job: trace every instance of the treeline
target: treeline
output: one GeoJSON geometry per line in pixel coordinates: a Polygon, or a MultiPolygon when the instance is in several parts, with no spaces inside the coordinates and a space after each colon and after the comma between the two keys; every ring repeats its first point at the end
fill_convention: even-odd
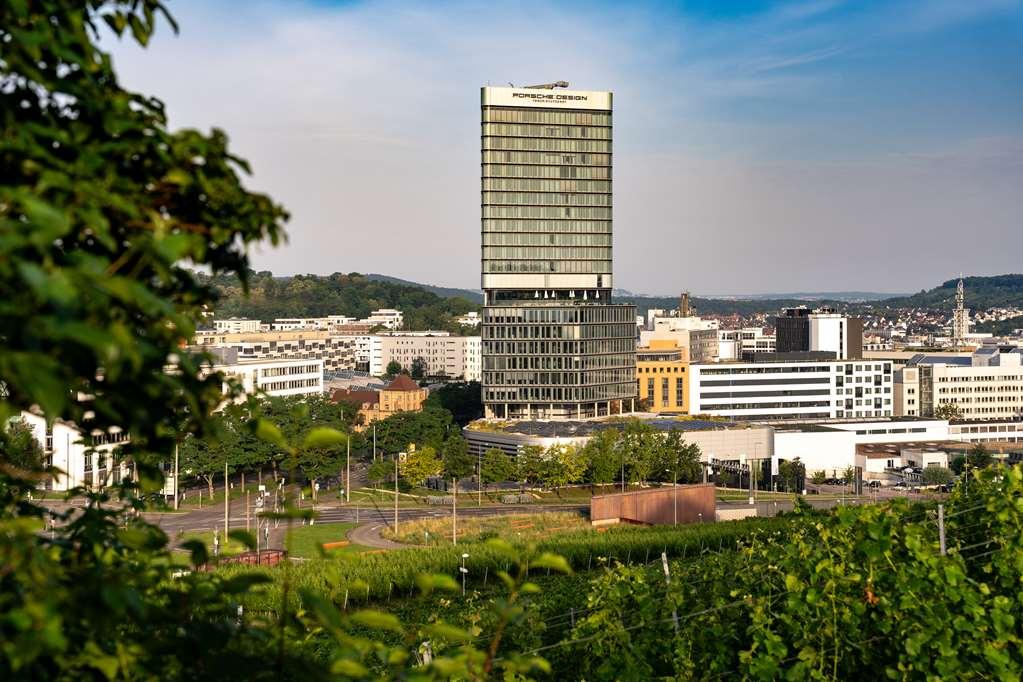
{"type": "Polygon", "coordinates": [[[435,329],[456,332],[461,331],[453,319],[468,312],[479,310],[479,305],[461,298],[443,298],[418,287],[370,279],[358,273],[336,273],[329,275],[297,275],[289,277],[277,277],[267,271],[249,273],[249,290],[246,296],[237,277],[224,275],[214,277],[200,276],[203,281],[213,287],[218,298],[214,308],[218,317],[245,317],[268,321],[283,317],[318,317],[335,314],[365,319],[374,309],[394,308],[404,312],[405,328],[417,330],[435,329]]]}
{"type": "Polygon", "coordinates": [[[514,458],[499,449],[490,449],[481,457],[473,458],[450,411],[433,403],[420,412],[397,413],[360,432],[355,430],[357,415],[354,407],[346,403],[334,403],[324,396],[272,397],[229,407],[216,416],[213,435],[205,438],[186,437],[181,444],[179,469],[185,476],[206,485],[212,494],[215,485],[224,478],[225,464],[230,475],[264,472],[278,478],[315,484],[320,479],[339,476],[345,467],[349,448],[355,460],[367,463],[369,483],[377,486],[394,481],[393,457],[400,452],[406,454],[398,467],[399,484],[407,489],[422,486],[431,476],[458,480],[478,474],[486,484],[514,481],[530,486],[553,489],[573,484],[607,485],[621,481],[632,483],[675,481],[688,484],[702,479],[699,447],[685,441],[683,431],[661,432],[638,420],[629,420],[622,430],[610,429],[598,433],[584,445],[558,444],[549,447],[527,446],[514,458]],[[288,442],[303,443],[318,429],[329,428],[345,433],[348,440],[297,448],[290,456],[257,434],[254,426],[262,419],[274,422],[288,442]]]}
{"type": "MultiPolygon", "coordinates": [[[[1023,307],[1023,274],[1004,274],[1006,275],[965,277],[964,284],[967,307],[975,310],[996,307],[1023,307]]],[[[880,307],[903,308],[927,308],[949,310],[954,309],[958,279],[949,279],[933,289],[923,290],[910,296],[885,299],[876,303],[880,307]]]]}

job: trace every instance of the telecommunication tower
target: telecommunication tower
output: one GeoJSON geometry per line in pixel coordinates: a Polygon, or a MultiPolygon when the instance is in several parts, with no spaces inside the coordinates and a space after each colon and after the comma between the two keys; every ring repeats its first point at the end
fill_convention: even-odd
{"type": "Polygon", "coordinates": [[[955,306],[952,323],[953,341],[954,350],[958,351],[961,350],[965,343],[965,338],[969,330],[969,310],[965,308],[964,278],[961,273],[957,286],[955,301],[955,306]]]}

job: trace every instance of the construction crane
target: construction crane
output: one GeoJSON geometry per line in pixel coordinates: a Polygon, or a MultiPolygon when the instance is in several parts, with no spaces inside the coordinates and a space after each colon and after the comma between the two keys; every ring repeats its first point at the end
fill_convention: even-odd
{"type": "Polygon", "coordinates": [[[527,89],[544,89],[567,88],[569,87],[569,82],[561,80],[550,83],[534,85],[522,86],[527,89]]]}

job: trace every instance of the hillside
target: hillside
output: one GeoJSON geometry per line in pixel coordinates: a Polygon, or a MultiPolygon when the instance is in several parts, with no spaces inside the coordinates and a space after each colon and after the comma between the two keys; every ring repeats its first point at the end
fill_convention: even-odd
{"type": "Polygon", "coordinates": [[[477,304],[458,297],[445,298],[415,285],[408,285],[387,281],[374,280],[358,273],[335,273],[331,275],[297,275],[292,277],[276,278],[269,272],[251,273],[249,296],[243,295],[238,279],[231,277],[203,278],[215,287],[220,297],[215,310],[219,317],[249,317],[267,321],[280,317],[314,317],[337,314],[362,318],[378,308],[395,308],[404,311],[407,329],[443,329],[458,331],[452,318],[480,308],[477,304]]]}
{"type": "MultiPolygon", "coordinates": [[[[1023,274],[1007,274],[987,277],[965,277],[964,282],[967,307],[976,310],[994,307],[1023,307],[1023,274]]],[[[934,288],[908,296],[884,299],[876,304],[894,308],[899,307],[930,308],[949,310],[953,309],[958,279],[951,279],[934,288]]]]}
{"type": "Polygon", "coordinates": [[[475,290],[436,286],[432,285],[419,283],[399,278],[381,274],[373,273],[365,274],[366,278],[373,281],[386,282],[404,286],[421,288],[442,298],[461,298],[474,303],[482,305],[483,297],[481,291],[475,290]]]}

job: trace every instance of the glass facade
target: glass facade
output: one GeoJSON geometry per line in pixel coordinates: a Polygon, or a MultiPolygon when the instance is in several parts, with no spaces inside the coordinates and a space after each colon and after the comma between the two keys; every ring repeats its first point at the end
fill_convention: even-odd
{"type": "Polygon", "coordinates": [[[610,94],[529,89],[483,88],[481,115],[481,267],[485,305],[482,324],[484,402],[488,416],[500,418],[575,418],[631,411],[637,391],[635,372],[635,307],[610,304],[612,268],[612,118],[610,94]]]}

